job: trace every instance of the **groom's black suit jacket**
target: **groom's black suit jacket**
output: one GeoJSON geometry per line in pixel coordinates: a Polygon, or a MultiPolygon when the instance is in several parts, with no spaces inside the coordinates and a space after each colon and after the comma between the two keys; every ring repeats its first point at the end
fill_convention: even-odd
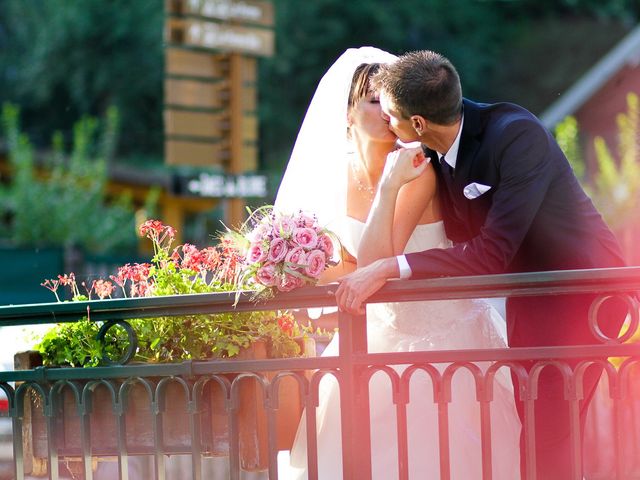
{"type": "MultiPolygon", "coordinates": [[[[510,103],[480,104],[464,99],[464,121],[454,175],[452,179],[448,170],[439,165],[436,152],[426,149],[427,156],[431,157],[438,180],[442,212],[447,235],[455,243],[452,248],[431,250],[405,255],[412,271],[412,278],[588,268],[625,265],[617,241],[579,184],[566,158],[552,136],[532,114],[521,107],[510,103]],[[491,187],[488,191],[473,199],[467,198],[463,192],[466,185],[477,183],[491,187]]],[[[539,338],[518,339],[517,344],[549,344],[539,338]]],[[[524,335],[536,337],[538,329],[530,325],[524,335]]]]}

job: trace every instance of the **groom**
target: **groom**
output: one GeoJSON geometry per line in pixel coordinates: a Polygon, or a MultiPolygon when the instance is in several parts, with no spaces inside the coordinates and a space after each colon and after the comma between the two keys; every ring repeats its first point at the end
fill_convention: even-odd
{"type": "MultiPolygon", "coordinates": [[[[408,149],[391,154],[374,203],[380,217],[394,213],[385,198],[394,198],[402,185],[421,174],[427,167],[428,161],[415,162],[416,158],[428,157],[437,175],[440,205],[447,234],[455,245],[447,249],[435,249],[377,261],[342,278],[335,296],[341,309],[353,313],[362,313],[363,302],[390,278],[418,278],[624,266],[622,256],[616,240],[578,183],[567,160],[552,136],[531,113],[516,105],[506,103],[482,104],[463,99],[459,77],[453,65],[445,57],[430,51],[406,53],[391,65],[383,65],[373,81],[379,91],[383,115],[392,131],[404,142],[421,141],[423,149],[408,149]]],[[[550,297],[513,297],[507,299],[507,323],[509,346],[530,347],[597,343],[588,326],[588,311],[594,297],[587,295],[559,295],[550,297]]],[[[535,403],[537,478],[565,480],[571,477],[571,448],[569,434],[569,409],[563,398],[563,379],[555,368],[545,368],[540,378],[538,398],[535,403]]],[[[600,324],[606,335],[616,336],[624,314],[619,309],[600,324]]],[[[600,375],[595,372],[585,378],[585,399],[581,407],[581,419],[600,375]]],[[[521,402],[516,399],[521,419],[523,415],[521,402]]]]}

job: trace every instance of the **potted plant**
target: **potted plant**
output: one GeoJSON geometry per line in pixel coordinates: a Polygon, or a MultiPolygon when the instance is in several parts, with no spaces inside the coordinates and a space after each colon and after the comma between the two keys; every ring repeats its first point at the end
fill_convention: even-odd
{"type": "MultiPolygon", "coordinates": [[[[112,298],[117,292],[126,297],[158,296],[227,291],[249,288],[264,296],[313,282],[329,263],[333,245],[323,231],[312,228],[311,216],[279,218],[270,213],[254,219],[252,228],[222,236],[217,246],[200,249],[187,243],[173,248],[176,230],[156,220],[149,220],[140,227],[140,233],[152,241],[154,254],[150,263],[125,265],[107,279],[79,283],[73,273],[58,276],[43,283],[62,302],[62,292],[68,293],[72,301],[112,298]]],[[[315,354],[311,335],[316,334],[310,326],[300,325],[289,311],[264,311],[185,315],[128,320],[137,337],[137,346],[131,355],[134,362],[168,362],[225,358],[276,358],[315,354]]],[[[58,324],[44,334],[36,346],[45,366],[93,367],[121,355],[130,339],[125,330],[102,326],[86,318],[74,323],[58,324]]],[[[242,399],[239,414],[250,416],[241,432],[241,441],[248,446],[241,454],[242,469],[259,469],[266,464],[266,436],[261,396],[255,381],[241,385],[242,399]],[[265,448],[248,447],[261,443],[265,448]]],[[[216,455],[229,454],[227,417],[224,412],[225,392],[211,381],[205,393],[209,407],[201,415],[204,452],[216,455]]],[[[135,381],[129,388],[127,432],[137,432],[139,436],[130,439],[131,453],[150,451],[154,445],[148,426],[153,425],[148,386],[135,381]]],[[[172,398],[163,403],[173,408],[171,415],[163,415],[163,431],[172,433],[170,441],[165,442],[169,453],[189,452],[190,437],[187,398],[179,382],[174,382],[163,391],[172,398]]],[[[91,444],[100,446],[94,452],[108,454],[117,451],[116,421],[107,406],[112,403],[109,388],[97,386],[93,392],[93,412],[100,411],[105,415],[91,415],[91,444]],[[106,416],[106,423],[100,423],[100,416],[106,416]]],[[[287,404],[279,409],[279,447],[284,448],[291,444],[303,408],[296,380],[289,378],[280,385],[280,398],[287,404]]],[[[61,455],[79,456],[81,449],[76,397],[71,387],[61,390],[59,422],[65,441],[59,444],[61,455]]],[[[46,457],[47,445],[46,423],[40,409],[32,409],[33,451],[35,457],[46,457]]],[[[151,388],[158,387],[151,379],[151,388]]]]}

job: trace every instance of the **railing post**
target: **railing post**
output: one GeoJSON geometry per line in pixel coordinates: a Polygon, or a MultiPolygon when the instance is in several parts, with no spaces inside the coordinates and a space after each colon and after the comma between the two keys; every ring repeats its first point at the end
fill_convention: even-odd
{"type": "MultiPolygon", "coordinates": [[[[15,406],[12,415],[13,448],[14,464],[14,478],[17,480],[24,480],[25,476],[25,459],[23,445],[23,416],[19,417],[17,413],[18,409],[15,406]]],[[[24,402],[24,398],[20,400],[24,402]]]]}
{"type": "Polygon", "coordinates": [[[340,312],[338,320],[340,333],[339,338],[339,346],[341,378],[340,389],[343,462],[343,479],[348,480],[371,480],[370,428],[368,384],[364,383],[361,372],[367,367],[354,363],[353,354],[364,354],[368,352],[367,345],[366,316],[354,316],[340,312]]]}

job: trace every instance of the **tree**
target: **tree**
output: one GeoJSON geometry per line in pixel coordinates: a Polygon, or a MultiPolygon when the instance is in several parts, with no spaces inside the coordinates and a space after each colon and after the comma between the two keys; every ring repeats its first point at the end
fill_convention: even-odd
{"type": "Polygon", "coordinates": [[[461,67],[465,90],[473,95],[486,87],[485,81],[500,51],[502,36],[494,27],[486,28],[482,19],[503,16],[490,2],[449,2],[445,0],[407,0],[400,2],[385,0],[370,0],[366,2],[345,2],[341,0],[318,0],[311,2],[276,0],[274,4],[276,13],[276,56],[260,61],[260,85],[261,155],[264,165],[276,171],[283,171],[304,112],[323,73],[346,48],[364,45],[372,45],[397,54],[407,51],[428,48],[440,51],[461,67]]]}
{"type": "Polygon", "coordinates": [[[73,124],[84,115],[100,117],[112,106],[117,108],[123,119],[119,153],[143,152],[160,156],[162,151],[162,89],[163,67],[162,42],[163,0],[27,0],[3,0],[0,5],[0,100],[20,104],[27,133],[37,146],[46,144],[54,131],[62,131],[65,142],[71,142],[73,124]]]}
{"type": "Polygon", "coordinates": [[[44,156],[41,163],[36,158],[36,154],[27,137],[19,130],[19,109],[7,103],[2,110],[2,126],[7,140],[12,179],[5,185],[0,185],[0,216],[4,240],[9,240],[13,246],[37,247],[42,246],[75,246],[94,253],[114,252],[119,249],[134,250],[137,245],[135,213],[130,197],[125,195],[112,201],[107,200],[106,189],[107,176],[105,158],[115,142],[118,125],[118,114],[114,108],[109,109],[102,125],[96,119],[85,117],[75,125],[71,152],[66,156],[61,134],[54,135],[52,153],[44,156]]]}
{"type": "Polygon", "coordinates": [[[574,117],[568,117],[556,126],[555,134],[559,144],[567,156],[576,174],[594,203],[605,219],[617,234],[630,261],[634,262],[640,259],[634,238],[640,227],[638,220],[637,207],[640,203],[640,148],[637,141],[640,136],[640,117],[639,96],[630,92],[627,97],[627,111],[619,114],[616,119],[618,128],[618,144],[614,152],[599,135],[594,140],[598,170],[590,173],[585,165],[579,141],[579,127],[574,117]]]}
{"type": "Polygon", "coordinates": [[[264,167],[275,172],[283,171],[304,113],[319,79],[335,59],[348,47],[370,45],[398,54],[406,51],[426,48],[438,51],[450,58],[460,72],[465,96],[482,101],[514,101],[538,114],[621,38],[640,15],[640,3],[636,0],[622,0],[603,2],[596,0],[579,0],[551,1],[529,0],[510,2],[498,0],[404,0],[400,2],[389,0],[369,0],[362,2],[346,2],[342,0],[316,0],[309,2],[294,0],[274,0],[276,16],[276,56],[260,61],[260,83],[261,159],[264,167]],[[548,51],[561,52],[550,57],[548,51]],[[589,49],[583,47],[588,37],[589,49]]]}
{"type": "MultiPolygon", "coordinates": [[[[442,52],[456,64],[461,73],[465,95],[483,101],[505,100],[520,103],[537,114],[612,46],[634,24],[640,13],[639,0],[521,0],[514,2],[499,0],[370,0],[355,2],[340,0],[273,0],[275,12],[276,56],[260,59],[259,91],[260,153],[262,167],[280,175],[290,152],[300,122],[320,76],[342,51],[351,46],[373,45],[395,53],[426,48],[442,52]],[[583,48],[587,38],[590,48],[583,48]]],[[[164,0],[1,0],[0,5],[0,101],[9,100],[21,106],[27,132],[37,146],[46,144],[54,130],[63,130],[66,143],[70,141],[73,123],[83,115],[102,116],[110,104],[118,107],[122,117],[122,133],[117,156],[152,156],[160,162],[163,145],[162,105],[164,0]]]]}

